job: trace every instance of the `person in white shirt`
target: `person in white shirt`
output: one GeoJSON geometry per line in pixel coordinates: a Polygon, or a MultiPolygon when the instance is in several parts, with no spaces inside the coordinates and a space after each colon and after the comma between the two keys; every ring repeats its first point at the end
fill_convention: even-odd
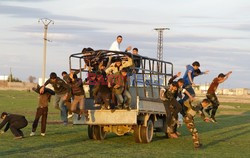
{"type": "MultiPolygon", "coordinates": [[[[118,35],[116,39],[112,44],[109,49],[109,50],[114,51],[122,51],[120,49],[120,45],[122,41],[122,39],[123,39],[121,35],[118,35]]],[[[130,51],[132,47],[130,46],[128,46],[125,51],[125,52],[130,51]]]]}

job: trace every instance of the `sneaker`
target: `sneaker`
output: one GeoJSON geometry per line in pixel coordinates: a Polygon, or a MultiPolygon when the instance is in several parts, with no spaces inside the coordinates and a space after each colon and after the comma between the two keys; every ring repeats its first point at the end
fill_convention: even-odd
{"type": "Polygon", "coordinates": [[[170,135],[169,133],[169,138],[174,138],[174,139],[178,138],[178,135],[175,133],[171,133],[170,135]]]}
{"type": "Polygon", "coordinates": [[[83,115],[78,114],[78,116],[77,120],[81,120],[82,116],[83,115]]]}
{"type": "Polygon", "coordinates": [[[45,134],[46,133],[41,133],[41,137],[42,135],[44,138],[45,134]]]}
{"type": "Polygon", "coordinates": [[[210,118],[211,122],[216,123],[217,123],[217,120],[213,117],[210,118]]]}
{"type": "Polygon", "coordinates": [[[194,146],[195,149],[198,149],[202,147],[202,144],[198,143],[195,143],[194,146]]]}
{"type": "Polygon", "coordinates": [[[68,119],[73,117],[73,114],[68,114],[67,119],[68,117],[68,119]]]}
{"type": "Polygon", "coordinates": [[[35,132],[31,132],[30,135],[31,136],[35,136],[35,132]]]}
{"type": "Polygon", "coordinates": [[[98,107],[102,104],[94,104],[94,107],[98,107]]]}
{"type": "Polygon", "coordinates": [[[15,138],[14,136],[14,140],[22,139],[24,137],[20,136],[16,136],[15,138]]]}
{"type": "Polygon", "coordinates": [[[66,126],[68,125],[68,122],[63,122],[63,125],[66,126]]]}

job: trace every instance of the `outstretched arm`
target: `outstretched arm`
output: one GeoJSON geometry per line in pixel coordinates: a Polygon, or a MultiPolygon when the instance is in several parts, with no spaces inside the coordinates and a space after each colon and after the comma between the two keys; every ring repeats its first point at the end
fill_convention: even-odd
{"type": "Polygon", "coordinates": [[[226,79],[227,80],[230,75],[231,75],[232,71],[229,71],[223,79],[224,80],[219,81],[219,83],[223,83],[226,79]]]}
{"type": "Polygon", "coordinates": [[[177,74],[170,78],[169,82],[168,83],[169,86],[172,82],[173,84],[173,81],[181,75],[181,72],[178,72],[177,74]]]}

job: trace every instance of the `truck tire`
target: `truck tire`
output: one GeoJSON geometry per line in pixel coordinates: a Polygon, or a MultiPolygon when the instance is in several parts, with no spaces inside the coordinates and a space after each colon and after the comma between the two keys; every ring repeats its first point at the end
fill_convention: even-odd
{"type": "Polygon", "coordinates": [[[146,128],[145,126],[141,126],[140,132],[142,143],[147,143],[151,142],[153,137],[154,131],[154,125],[152,119],[149,119],[147,123],[147,124],[146,128]]]}
{"type": "Polygon", "coordinates": [[[93,139],[93,126],[92,125],[88,125],[88,135],[89,139],[93,139]]]}
{"type": "Polygon", "coordinates": [[[106,136],[106,132],[103,130],[103,126],[95,125],[93,125],[93,139],[98,140],[104,140],[106,136]]]}
{"type": "Polygon", "coordinates": [[[134,134],[133,132],[134,138],[136,143],[141,143],[142,141],[140,132],[141,130],[141,125],[135,125],[134,128],[134,134]]]}

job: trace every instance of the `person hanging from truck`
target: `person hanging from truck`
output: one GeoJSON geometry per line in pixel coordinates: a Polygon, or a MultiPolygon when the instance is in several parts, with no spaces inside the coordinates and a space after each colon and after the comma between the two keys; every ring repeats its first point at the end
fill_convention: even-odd
{"type": "Polygon", "coordinates": [[[43,94],[46,86],[49,84],[51,84],[53,86],[55,93],[55,107],[56,109],[60,109],[61,113],[61,120],[62,120],[64,125],[66,125],[68,124],[68,120],[67,115],[68,115],[68,111],[67,107],[65,103],[68,99],[70,95],[71,91],[70,86],[66,84],[67,83],[60,78],[56,76],[58,75],[54,72],[53,71],[50,75],[50,77],[44,84],[41,88],[40,90],[40,94],[43,94]]]}
{"type": "MultiPolygon", "coordinates": [[[[184,106],[180,100],[182,99],[184,94],[186,94],[192,102],[194,99],[184,87],[183,89],[184,82],[185,81],[181,78],[177,80],[178,88],[174,95],[174,98],[176,99],[173,99],[171,109],[173,118],[172,119],[174,123],[173,131],[179,136],[180,134],[177,130],[178,116],[179,112],[184,116],[185,116],[183,108],[185,108],[182,106],[184,106]]],[[[174,80],[179,77],[180,77],[181,73],[182,72],[179,72],[171,78],[170,79],[168,83],[168,85],[169,85],[174,82],[174,80]]]]}
{"type": "Polygon", "coordinates": [[[178,102],[175,100],[175,95],[178,88],[178,85],[176,81],[173,81],[170,85],[165,88],[162,88],[160,92],[160,98],[163,102],[165,108],[166,114],[166,128],[167,126],[165,133],[166,133],[168,137],[173,138],[178,138],[178,135],[174,132],[173,127],[175,124],[174,120],[172,118],[171,106],[173,106],[173,102],[174,103],[178,102]]]}
{"type": "Polygon", "coordinates": [[[96,74],[97,80],[96,84],[94,85],[93,92],[94,102],[95,104],[99,104],[101,105],[101,109],[109,109],[111,108],[110,104],[111,98],[111,91],[109,87],[108,86],[107,79],[104,77],[106,77],[106,73],[102,71],[98,71],[96,74]]]}
{"type": "Polygon", "coordinates": [[[77,77],[78,76],[74,73],[70,73],[70,80],[69,84],[71,87],[72,91],[73,99],[71,107],[71,111],[77,114],[78,114],[78,119],[81,119],[82,115],[84,115],[87,121],[89,119],[88,116],[88,111],[85,110],[85,105],[84,107],[85,99],[85,94],[84,92],[82,79],[77,77]],[[78,109],[77,111],[77,106],[79,103],[79,107],[80,111],[78,109]]]}
{"type": "Polygon", "coordinates": [[[113,75],[110,75],[108,81],[108,87],[111,88],[112,88],[112,92],[115,96],[117,100],[117,109],[125,109],[130,110],[131,108],[131,99],[132,99],[131,95],[129,91],[128,79],[127,72],[128,72],[127,68],[123,68],[121,71],[117,72],[113,75]]]}
{"type": "Polygon", "coordinates": [[[196,103],[192,102],[191,104],[188,103],[184,105],[188,105],[187,107],[188,109],[186,114],[184,118],[184,121],[188,129],[191,133],[193,141],[194,146],[195,148],[199,148],[203,145],[200,142],[197,129],[195,128],[194,119],[195,115],[198,114],[200,115],[202,119],[206,122],[210,122],[210,119],[206,116],[204,112],[203,112],[205,108],[207,108],[209,106],[210,102],[208,99],[204,99],[200,102],[196,103]]]}
{"type": "Polygon", "coordinates": [[[208,100],[212,103],[212,107],[207,109],[206,111],[210,116],[211,114],[211,121],[213,122],[217,122],[215,118],[216,110],[217,112],[218,107],[220,104],[216,95],[215,92],[216,91],[219,84],[224,82],[224,81],[228,79],[228,78],[232,72],[233,71],[230,71],[226,74],[221,73],[217,76],[219,77],[214,78],[212,83],[210,85],[206,95],[208,100]],[[211,113],[210,115],[210,111],[212,111],[211,113]]]}
{"type": "Polygon", "coordinates": [[[40,88],[41,88],[38,84],[37,87],[33,87],[32,90],[39,94],[39,100],[36,114],[35,116],[35,120],[33,122],[32,126],[32,130],[30,134],[30,136],[34,136],[39,122],[40,116],[41,118],[41,136],[45,136],[47,120],[48,112],[48,103],[50,102],[52,94],[53,95],[55,95],[55,92],[52,90],[46,87],[43,94],[40,94],[40,88]]]}

